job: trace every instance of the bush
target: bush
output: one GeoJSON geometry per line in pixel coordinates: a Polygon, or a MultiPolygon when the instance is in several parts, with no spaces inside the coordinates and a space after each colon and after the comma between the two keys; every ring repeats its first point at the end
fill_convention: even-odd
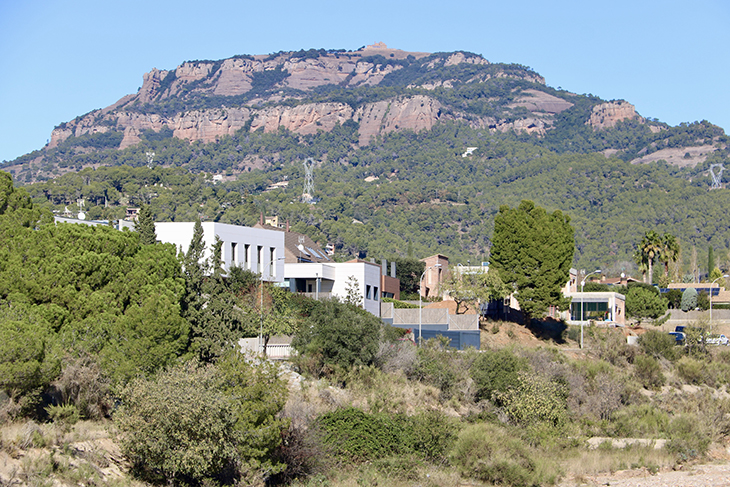
{"type": "Polygon", "coordinates": [[[669,451],[677,454],[679,461],[685,462],[700,457],[706,453],[711,441],[710,436],[703,427],[704,419],[693,415],[686,414],[674,418],[669,426],[670,441],[668,447],[669,451]]]}
{"type": "Polygon", "coordinates": [[[631,405],[614,413],[612,422],[608,424],[606,432],[608,436],[623,437],[644,437],[665,438],[667,435],[667,429],[671,418],[667,412],[658,408],[653,404],[645,403],[647,404],[631,405]]]}
{"type": "Polygon", "coordinates": [[[224,471],[230,471],[235,466],[237,439],[235,427],[236,419],[230,407],[230,401],[217,389],[218,381],[213,367],[205,368],[190,363],[159,373],[154,380],[136,379],[123,390],[121,407],[115,415],[115,420],[121,432],[121,448],[123,453],[131,462],[136,472],[148,480],[154,480],[158,473],[170,484],[182,481],[193,482],[208,478],[214,478],[224,471]]]}
{"type": "Polygon", "coordinates": [[[626,314],[630,317],[636,318],[640,321],[645,318],[656,319],[666,313],[668,305],[667,300],[662,297],[655,289],[651,290],[644,287],[635,286],[630,288],[626,296],[626,314]]]}
{"type": "Polygon", "coordinates": [[[686,312],[695,309],[697,306],[698,294],[695,288],[688,287],[682,294],[681,303],[681,310],[686,312]]]}
{"type": "Polygon", "coordinates": [[[412,377],[424,383],[440,389],[440,397],[441,401],[450,399],[456,392],[460,378],[458,374],[459,371],[455,364],[458,358],[453,350],[444,349],[443,344],[439,343],[437,339],[432,339],[425,341],[422,347],[418,348],[417,355],[418,360],[412,377]]]}
{"type": "Polygon", "coordinates": [[[434,411],[409,417],[401,414],[378,413],[370,414],[356,408],[348,407],[324,414],[317,419],[316,426],[322,433],[323,443],[331,448],[332,454],[345,461],[359,463],[398,456],[412,456],[432,462],[443,462],[455,436],[456,427],[452,421],[441,413],[434,411]]]}
{"type": "Polygon", "coordinates": [[[518,386],[519,382],[519,372],[528,369],[528,365],[526,360],[517,356],[508,349],[501,349],[497,351],[485,351],[479,354],[471,369],[471,374],[476,386],[476,398],[480,400],[492,400],[495,393],[505,393],[509,388],[518,386]]]}
{"type": "Polygon", "coordinates": [[[638,355],[634,361],[634,371],[637,378],[646,389],[655,389],[659,388],[665,384],[666,379],[661,370],[661,367],[658,361],[652,357],[644,355],[638,355]]]}
{"type": "Polygon", "coordinates": [[[238,358],[241,354],[236,353],[220,368],[212,366],[202,367],[192,362],[174,367],[160,373],[152,379],[139,378],[131,382],[122,392],[122,403],[114,418],[121,433],[121,449],[138,474],[151,481],[165,480],[169,483],[197,483],[210,478],[229,483],[240,477],[253,478],[278,469],[267,460],[267,456],[280,440],[281,423],[273,418],[282,404],[281,385],[275,373],[271,376],[266,364],[254,365],[238,358]]]}
{"type": "Polygon", "coordinates": [[[679,355],[679,349],[675,346],[676,342],[675,338],[667,333],[657,330],[650,330],[640,336],[638,342],[640,347],[644,353],[658,359],[663,357],[671,361],[676,360],[679,355]]]}
{"type": "Polygon", "coordinates": [[[503,393],[496,393],[496,397],[499,403],[503,404],[504,409],[512,422],[525,426],[534,426],[542,422],[553,427],[561,427],[567,422],[567,399],[568,391],[564,385],[536,375],[520,372],[517,386],[509,389],[503,393]]]}
{"type": "Polygon", "coordinates": [[[681,309],[681,304],[683,293],[680,289],[669,289],[665,294],[665,298],[667,299],[669,307],[672,309],[681,309]]]}
{"type": "Polygon", "coordinates": [[[482,423],[469,426],[460,433],[454,447],[449,456],[450,461],[464,476],[475,478],[491,484],[521,487],[554,484],[558,478],[558,469],[556,464],[534,449],[530,448],[517,439],[517,436],[508,430],[492,424],[482,423]]]}
{"type": "Polygon", "coordinates": [[[79,416],[84,419],[99,419],[108,416],[111,406],[109,391],[109,379],[103,375],[97,362],[90,356],[85,354],[77,358],[67,358],[64,362],[60,377],[51,384],[59,395],[62,403],[72,405],[76,408],[79,416]]]}
{"type": "Polygon", "coordinates": [[[676,364],[677,373],[687,383],[698,385],[706,382],[707,376],[704,363],[690,357],[682,357],[676,364]]]}
{"type": "Polygon", "coordinates": [[[319,370],[318,375],[328,375],[339,369],[348,369],[354,366],[372,364],[378,351],[382,322],[376,317],[361,308],[334,300],[314,303],[306,324],[295,338],[292,345],[300,354],[313,362],[310,366],[310,370],[319,370]]]}

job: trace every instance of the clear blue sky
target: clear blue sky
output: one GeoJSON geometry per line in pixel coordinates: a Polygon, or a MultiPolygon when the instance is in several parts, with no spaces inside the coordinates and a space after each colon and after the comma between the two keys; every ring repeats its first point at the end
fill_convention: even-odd
{"type": "Polygon", "coordinates": [[[429,52],[464,50],[480,54],[490,61],[524,64],[544,76],[548,85],[579,93],[591,93],[605,99],[624,99],[634,104],[641,115],[674,125],[706,119],[730,132],[730,3],[726,0],[620,0],[605,2],[524,0],[519,2],[481,0],[467,1],[290,1],[213,0],[209,1],[169,0],[0,0],[0,161],[11,159],[44,146],[54,126],[97,108],[103,108],[140,88],[143,74],[153,68],[171,69],[188,59],[220,59],[239,54],[260,54],[312,48],[353,49],[379,41],[403,50],[429,52]]]}

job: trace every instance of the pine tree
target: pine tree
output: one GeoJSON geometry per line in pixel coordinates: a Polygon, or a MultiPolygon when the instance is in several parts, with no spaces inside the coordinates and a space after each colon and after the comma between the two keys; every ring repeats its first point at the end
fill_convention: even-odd
{"type": "Polygon", "coordinates": [[[525,318],[525,323],[529,324],[531,319],[545,314],[549,306],[556,306],[560,309],[567,309],[571,299],[563,297],[562,288],[568,280],[574,253],[574,231],[570,224],[570,218],[559,211],[549,214],[542,208],[538,207],[531,201],[523,200],[517,208],[501,207],[495,219],[492,253],[492,263],[503,282],[513,289],[525,318]]]}

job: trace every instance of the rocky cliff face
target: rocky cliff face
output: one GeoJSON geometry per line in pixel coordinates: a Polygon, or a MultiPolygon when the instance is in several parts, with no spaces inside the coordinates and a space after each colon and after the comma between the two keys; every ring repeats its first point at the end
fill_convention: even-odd
{"type": "MultiPolygon", "coordinates": [[[[341,102],[302,103],[305,94],[317,88],[329,85],[344,88],[379,85],[388,74],[404,69],[404,59],[413,62],[430,54],[399,51],[379,43],[354,52],[285,53],[268,56],[241,56],[219,61],[188,61],[171,71],[154,69],[144,75],[142,86],[136,94],[126,96],[110,107],[82,116],[55,129],[52,133],[49,149],[70,137],[115,130],[124,132],[121,149],[138,143],[143,130],[159,131],[164,127],[172,129],[174,137],[212,142],[248,126],[251,131],[262,129],[268,133],[282,127],[299,134],[313,134],[318,130],[329,131],[337,124],[352,120],[359,123],[359,143],[366,146],[374,136],[399,130],[429,130],[442,116],[442,105],[436,98],[425,95],[404,96],[353,106],[341,102]],[[139,107],[164,105],[166,100],[211,97],[249,96],[248,101],[237,106],[224,106],[233,99],[225,98],[221,106],[167,114],[165,109],[146,110],[139,107]],[[260,97],[250,97],[260,79],[276,84],[260,97]]],[[[471,124],[495,130],[517,130],[542,133],[550,126],[550,116],[570,107],[570,103],[537,90],[528,90],[509,107],[524,107],[536,116],[509,123],[487,117],[464,117],[451,111],[449,119],[469,118],[471,124]]],[[[443,56],[436,56],[423,66],[424,70],[462,65],[489,66],[490,62],[477,55],[459,52],[443,56]]],[[[544,79],[532,72],[504,72],[497,70],[489,74],[478,74],[466,82],[479,83],[493,77],[516,77],[544,85],[544,79]]],[[[427,78],[410,87],[432,90],[453,85],[459,81],[427,78]]]]}
{"type": "Polygon", "coordinates": [[[593,107],[591,115],[589,119],[586,123],[596,130],[601,129],[611,128],[615,126],[617,122],[629,119],[642,119],[635,110],[634,105],[622,100],[604,103],[593,107]]]}

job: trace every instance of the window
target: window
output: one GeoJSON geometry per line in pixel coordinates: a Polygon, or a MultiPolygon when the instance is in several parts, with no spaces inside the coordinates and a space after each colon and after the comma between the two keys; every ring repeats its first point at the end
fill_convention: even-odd
{"type": "Polygon", "coordinates": [[[376,285],[376,287],[374,287],[373,299],[377,301],[379,297],[378,291],[379,293],[379,289],[376,285]]]}
{"type": "Polygon", "coordinates": [[[238,260],[237,249],[237,243],[232,241],[231,246],[231,265],[235,265],[236,264],[238,260]]]}
{"type": "Polygon", "coordinates": [[[257,246],[257,268],[258,266],[257,272],[263,277],[264,256],[263,247],[264,246],[257,246]]]}
{"type": "Polygon", "coordinates": [[[276,260],[275,257],[275,253],[276,249],[270,246],[269,251],[269,275],[273,277],[276,275],[276,271],[275,264],[276,260]]]}
{"type": "Polygon", "coordinates": [[[371,296],[371,287],[370,285],[366,285],[366,299],[372,299],[371,296]]]}
{"type": "Polygon", "coordinates": [[[251,249],[249,244],[245,244],[244,247],[244,269],[251,270],[251,249]]]}

